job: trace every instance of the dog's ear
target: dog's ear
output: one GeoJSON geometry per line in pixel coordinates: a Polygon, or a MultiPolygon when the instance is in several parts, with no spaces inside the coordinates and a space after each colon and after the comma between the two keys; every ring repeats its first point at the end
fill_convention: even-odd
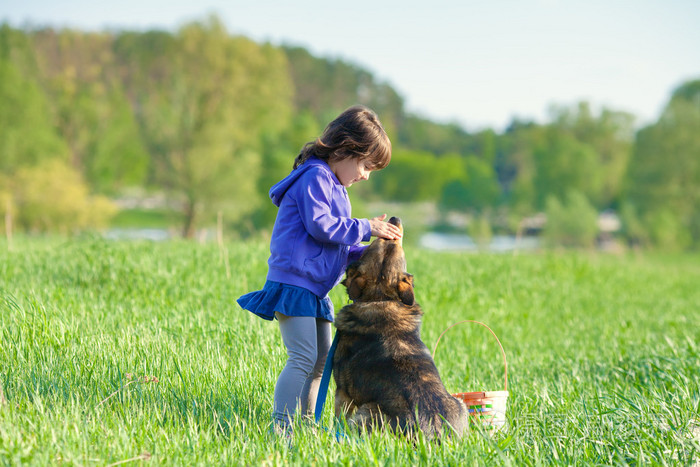
{"type": "Polygon", "coordinates": [[[351,300],[354,300],[360,297],[363,288],[365,287],[366,281],[359,273],[359,261],[351,262],[346,269],[346,276],[341,283],[347,288],[348,295],[351,300]]]}
{"type": "Polygon", "coordinates": [[[348,276],[343,282],[347,289],[348,297],[352,300],[358,299],[361,295],[364,288],[366,284],[366,279],[361,275],[357,274],[352,277],[348,276]]]}
{"type": "MultiPolygon", "coordinates": [[[[352,275],[356,273],[358,268],[359,268],[359,262],[357,261],[352,261],[346,268],[346,278],[348,278],[352,275]]],[[[344,284],[345,280],[344,282],[343,280],[343,286],[344,284]]]]}
{"type": "Polygon", "coordinates": [[[341,282],[342,285],[348,287],[352,275],[356,274],[358,267],[358,262],[354,261],[347,266],[346,271],[346,276],[341,282]]]}
{"type": "Polygon", "coordinates": [[[414,305],[415,301],[414,292],[414,283],[412,274],[404,273],[398,283],[398,293],[399,297],[403,303],[410,306],[414,305]]]}

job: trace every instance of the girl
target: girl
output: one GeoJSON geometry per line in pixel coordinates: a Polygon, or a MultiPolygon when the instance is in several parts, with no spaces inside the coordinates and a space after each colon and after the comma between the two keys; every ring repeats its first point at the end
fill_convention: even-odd
{"type": "Polygon", "coordinates": [[[301,414],[312,414],[326,357],[331,344],[331,323],[333,319],[333,305],[327,294],[340,281],[348,263],[359,258],[365,246],[359,244],[375,236],[396,240],[402,235],[398,228],[384,221],[386,214],[372,219],[353,218],[346,188],[359,181],[367,180],[371,172],[386,167],[391,159],[391,143],[375,113],[364,106],[353,106],[342,113],[326,127],[321,137],[305,145],[295,160],[292,172],[271,188],[269,194],[272,202],[279,207],[272,233],[267,279],[263,289],[241,296],[238,300],[240,306],[267,320],[277,319],[288,358],[275,386],[273,413],[276,432],[288,432],[291,428],[291,422],[300,402],[301,414]]]}

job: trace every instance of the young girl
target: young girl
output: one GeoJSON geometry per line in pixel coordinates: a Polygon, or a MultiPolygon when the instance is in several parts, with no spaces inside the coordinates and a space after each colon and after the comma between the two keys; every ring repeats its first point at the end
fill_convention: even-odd
{"type": "Polygon", "coordinates": [[[348,263],[359,258],[365,246],[359,244],[375,236],[396,240],[402,235],[398,228],[384,221],[386,214],[372,219],[353,218],[346,188],[359,181],[367,180],[371,172],[386,167],[391,159],[391,143],[375,113],[364,106],[355,106],[346,110],[328,125],[320,138],[306,144],[296,158],[292,172],[271,188],[269,194],[272,202],[279,207],[272,233],[267,279],[263,289],[241,296],[238,300],[240,306],[267,320],[277,319],[288,358],[275,386],[273,414],[277,431],[287,431],[300,402],[302,415],[312,415],[326,357],[331,344],[331,323],[333,319],[333,305],[327,294],[340,281],[348,263]]]}

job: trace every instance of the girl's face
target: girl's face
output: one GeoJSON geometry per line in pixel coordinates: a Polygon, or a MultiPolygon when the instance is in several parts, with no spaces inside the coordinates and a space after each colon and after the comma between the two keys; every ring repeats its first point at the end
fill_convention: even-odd
{"type": "Polygon", "coordinates": [[[368,179],[372,170],[368,169],[366,162],[358,158],[348,158],[338,161],[329,162],[329,166],[340,182],[346,188],[357,182],[368,179]]]}

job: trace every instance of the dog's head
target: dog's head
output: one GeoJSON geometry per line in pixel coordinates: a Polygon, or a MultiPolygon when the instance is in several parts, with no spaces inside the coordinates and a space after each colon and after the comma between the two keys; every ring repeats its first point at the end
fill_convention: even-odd
{"type": "MultiPolygon", "coordinates": [[[[349,265],[346,271],[346,277],[342,283],[346,287],[350,299],[357,302],[384,301],[400,301],[407,305],[413,305],[415,301],[414,295],[413,276],[406,272],[406,262],[401,240],[392,240],[377,238],[366,248],[359,260],[349,265]]],[[[403,229],[400,218],[392,217],[388,222],[403,229]]]]}

